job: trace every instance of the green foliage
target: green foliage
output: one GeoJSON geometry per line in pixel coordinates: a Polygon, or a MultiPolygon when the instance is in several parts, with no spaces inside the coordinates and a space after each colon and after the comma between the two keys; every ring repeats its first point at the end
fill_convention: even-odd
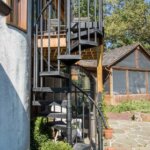
{"type": "Polygon", "coordinates": [[[111,43],[109,48],[113,48],[138,42],[142,43],[146,48],[150,48],[150,4],[147,3],[143,0],[105,0],[105,21],[104,19],[105,25],[105,31],[106,35],[105,39],[106,43],[111,43]]]}
{"type": "Polygon", "coordinates": [[[104,90],[101,94],[101,97],[99,101],[98,102],[98,106],[102,112],[103,115],[107,125],[109,128],[108,118],[106,112],[107,112],[106,109],[107,111],[107,106],[105,102],[105,94],[104,90]]]}
{"type": "Polygon", "coordinates": [[[129,111],[133,112],[132,111],[142,112],[149,113],[150,113],[150,103],[149,101],[141,100],[130,100],[126,102],[124,102],[116,106],[107,106],[106,109],[107,112],[115,112],[119,113],[129,111]]]}
{"type": "Polygon", "coordinates": [[[63,142],[59,142],[55,143],[51,141],[46,141],[48,142],[44,142],[42,145],[41,150],[72,150],[72,147],[68,144],[63,142]]]}
{"type": "MultiPolygon", "coordinates": [[[[105,42],[109,49],[110,48],[114,48],[135,43],[141,43],[145,48],[150,49],[150,3],[149,3],[144,0],[104,0],[104,17],[105,37],[105,42]]],[[[87,17],[87,11],[88,1],[86,0],[82,0],[80,3],[81,8],[80,13],[81,17],[87,17]]],[[[94,19],[92,15],[93,14],[94,16],[94,0],[90,0],[90,17],[93,21],[94,19]]],[[[73,11],[75,16],[78,17],[78,1],[74,0],[73,5],[74,3],[74,7],[73,11]]],[[[96,11],[97,13],[98,11],[98,7],[96,11]]]]}
{"type": "MultiPolygon", "coordinates": [[[[88,5],[89,7],[89,14],[90,20],[94,21],[96,19],[98,22],[98,17],[95,18],[95,13],[98,14],[99,4],[97,0],[96,8],[96,12],[95,10],[95,6],[94,4],[95,0],[90,0],[88,4],[88,1],[86,0],[81,0],[80,3],[80,17],[82,18],[86,17],[84,18],[88,17],[88,5]]],[[[79,17],[79,1],[77,0],[73,0],[73,11],[74,17],[78,17],[77,18],[79,17]]]]}
{"type": "Polygon", "coordinates": [[[50,140],[51,136],[51,130],[47,125],[47,119],[42,117],[38,117],[33,120],[32,119],[31,126],[31,147],[30,145],[31,150],[72,150],[71,146],[69,144],[62,142],[58,142],[56,143],[50,140]]]}

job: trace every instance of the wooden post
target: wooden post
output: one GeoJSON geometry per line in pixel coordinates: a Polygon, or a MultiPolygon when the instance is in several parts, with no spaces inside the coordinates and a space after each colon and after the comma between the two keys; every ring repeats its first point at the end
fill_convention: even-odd
{"type": "Polygon", "coordinates": [[[102,65],[103,51],[104,47],[103,46],[103,40],[102,40],[100,45],[99,48],[98,52],[97,53],[97,91],[98,93],[101,92],[99,93],[103,92],[103,78],[102,69],[102,65]]]}
{"type": "Polygon", "coordinates": [[[145,82],[146,90],[146,94],[150,93],[149,92],[149,88],[148,79],[148,72],[145,72],[145,80],[146,78],[145,82]]]}
{"type": "MultiPolygon", "coordinates": [[[[97,53],[97,102],[95,103],[99,103],[102,102],[102,98],[103,86],[103,76],[102,72],[103,73],[102,69],[102,65],[103,51],[104,47],[103,46],[103,37],[100,41],[100,45],[97,53]]],[[[103,139],[102,135],[103,136],[102,134],[103,130],[102,132],[103,128],[102,125],[102,121],[100,117],[96,118],[99,120],[97,120],[98,130],[98,150],[102,150],[103,148],[103,139]]]]}
{"type": "Polygon", "coordinates": [[[114,69],[110,68],[110,104],[113,104],[113,70],[114,69]]]}
{"type": "Polygon", "coordinates": [[[130,71],[126,70],[126,94],[129,95],[129,72],[130,71]]]}

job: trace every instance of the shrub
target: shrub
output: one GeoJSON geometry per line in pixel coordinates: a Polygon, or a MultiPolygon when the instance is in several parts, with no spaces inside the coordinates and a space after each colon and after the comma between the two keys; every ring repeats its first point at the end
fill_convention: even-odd
{"type": "Polygon", "coordinates": [[[69,144],[62,142],[58,142],[56,143],[50,140],[51,134],[51,129],[47,126],[47,122],[46,118],[40,117],[39,117],[35,118],[35,119],[31,121],[31,147],[30,145],[31,150],[72,150],[72,148],[69,144]]]}
{"type": "Polygon", "coordinates": [[[46,141],[48,142],[44,142],[42,145],[41,150],[72,150],[72,147],[68,144],[63,142],[59,142],[55,143],[51,141],[46,141]]]}
{"type": "Polygon", "coordinates": [[[127,111],[132,111],[130,112],[135,111],[149,113],[150,111],[150,103],[149,101],[141,100],[129,100],[131,101],[124,102],[116,106],[107,106],[106,109],[107,112],[119,112],[119,113],[127,111]]]}

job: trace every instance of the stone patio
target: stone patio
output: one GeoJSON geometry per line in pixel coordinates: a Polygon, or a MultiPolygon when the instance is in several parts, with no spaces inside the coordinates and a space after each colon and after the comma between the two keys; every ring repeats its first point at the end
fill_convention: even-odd
{"type": "Polygon", "coordinates": [[[139,121],[132,121],[130,118],[130,117],[121,118],[117,119],[117,117],[109,117],[109,125],[114,129],[113,138],[110,140],[105,140],[104,142],[104,146],[107,147],[111,145],[117,149],[115,150],[150,150],[150,122],[145,122],[139,119],[139,121]]]}

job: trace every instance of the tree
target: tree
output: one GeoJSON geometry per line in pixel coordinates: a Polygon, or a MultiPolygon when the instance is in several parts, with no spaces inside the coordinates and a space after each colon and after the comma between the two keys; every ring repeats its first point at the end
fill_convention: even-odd
{"type": "Polygon", "coordinates": [[[148,3],[143,0],[105,0],[105,14],[104,18],[105,28],[105,40],[107,47],[112,48],[118,47],[124,45],[132,44],[133,43],[138,42],[142,43],[145,47],[150,49],[150,3],[148,3]]]}

